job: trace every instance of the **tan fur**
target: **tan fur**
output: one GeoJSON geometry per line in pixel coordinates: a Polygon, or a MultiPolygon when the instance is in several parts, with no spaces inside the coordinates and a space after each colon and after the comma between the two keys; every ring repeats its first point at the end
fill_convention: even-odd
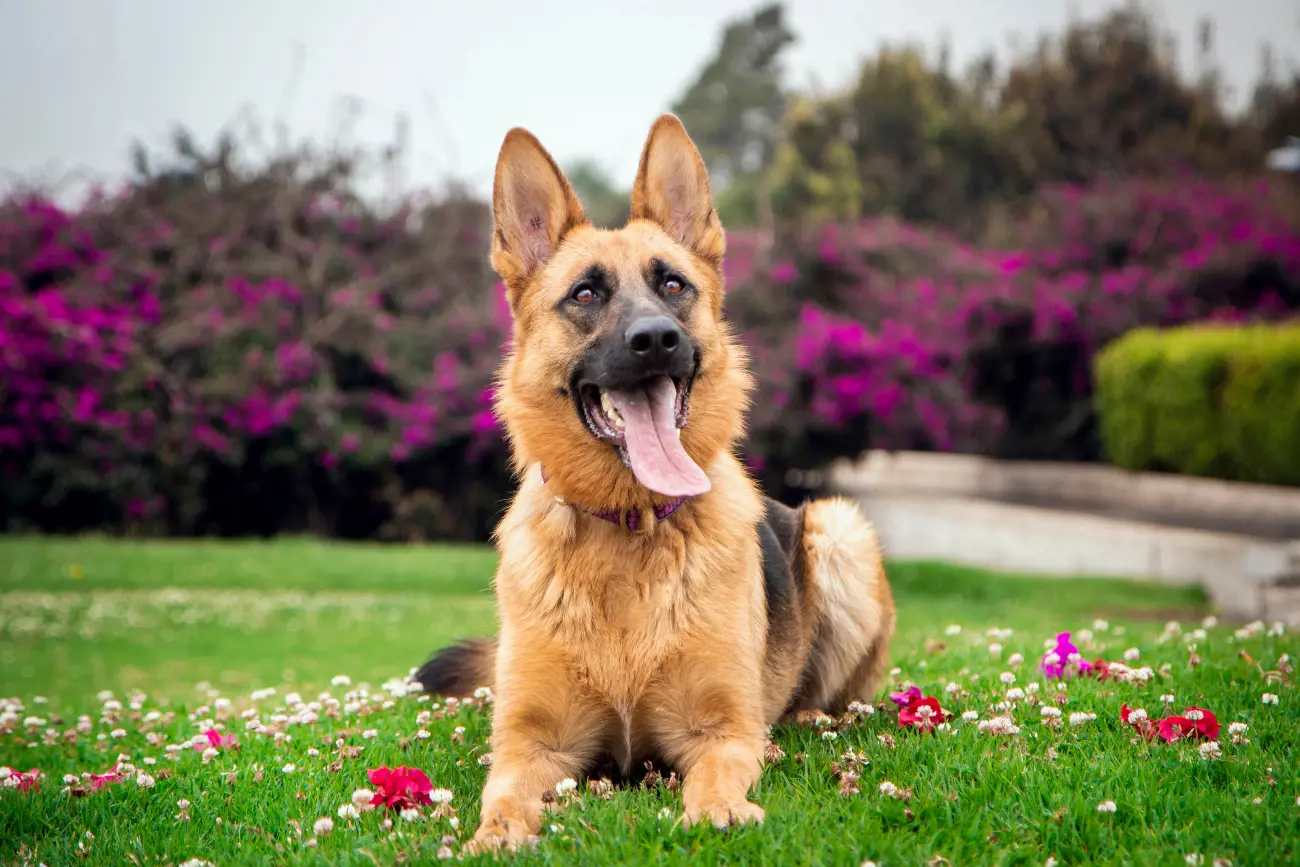
{"type": "Polygon", "coordinates": [[[557,165],[529,133],[512,129],[502,146],[495,182],[493,264],[506,283],[515,325],[513,345],[503,364],[496,411],[506,427],[521,485],[494,536],[500,559],[494,586],[501,620],[498,643],[464,646],[455,661],[429,665],[449,690],[460,689],[492,667],[495,698],[490,768],[476,845],[516,844],[540,829],[544,792],[561,779],[581,775],[599,756],[610,755],[625,772],[646,756],[658,757],[682,773],[684,819],[721,826],[764,818],[747,794],[760,774],[766,727],[801,707],[838,707],[853,699],[872,700],[887,660],[895,614],[874,531],[849,501],[829,500],[808,504],[794,558],[794,605],[770,623],[757,530],[765,500],[734,454],[752,386],[745,353],[722,318],[724,233],[713,208],[704,165],[679,120],[667,114],[655,122],[642,153],[628,226],[612,231],[591,227],[557,165]],[[702,350],[682,445],[711,480],[712,489],[657,523],[647,508],[662,500],[640,485],[609,447],[589,436],[564,390],[584,337],[555,308],[573,282],[594,262],[633,285],[652,256],[669,261],[700,293],[683,324],[702,350]],[[637,533],[595,518],[574,503],[640,509],[647,519],[637,533]]]}

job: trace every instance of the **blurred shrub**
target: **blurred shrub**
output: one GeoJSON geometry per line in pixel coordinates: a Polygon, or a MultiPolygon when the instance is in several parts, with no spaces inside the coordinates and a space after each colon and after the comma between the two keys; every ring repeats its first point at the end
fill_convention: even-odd
{"type": "Polygon", "coordinates": [[[1170,326],[1208,318],[1235,320],[1284,318],[1300,308],[1300,237],[1281,190],[1262,182],[1230,187],[1188,177],[1166,181],[1109,181],[1089,187],[1063,186],[1043,190],[1020,233],[1021,247],[1002,257],[999,280],[970,302],[967,332],[972,394],[979,401],[999,408],[1006,423],[1005,435],[991,452],[1013,458],[1096,460],[1101,457],[1092,402],[1093,361],[1096,351],[1131,329],[1144,326],[1170,326]]]}
{"type": "Polygon", "coordinates": [[[1300,485],[1300,454],[1295,433],[1300,429],[1300,322],[1283,325],[1239,327],[1194,326],[1165,330],[1137,329],[1111,345],[1097,357],[1097,403],[1106,455],[1118,466],[1135,470],[1161,470],[1241,481],[1300,485]]]}

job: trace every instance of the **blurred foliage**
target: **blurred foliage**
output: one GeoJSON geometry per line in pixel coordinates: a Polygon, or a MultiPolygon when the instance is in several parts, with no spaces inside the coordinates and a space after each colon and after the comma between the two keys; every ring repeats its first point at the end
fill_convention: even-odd
{"type": "MultiPolygon", "coordinates": [[[[760,390],[742,449],[767,491],[791,503],[818,490],[820,469],[868,448],[950,450],[1012,458],[1102,460],[1102,442],[1123,441],[1097,412],[1096,355],[1131,329],[1206,321],[1279,321],[1300,312],[1300,186],[1293,177],[1263,179],[1264,153],[1281,143],[1300,114],[1300,78],[1280,76],[1268,55],[1248,112],[1226,113],[1204,30],[1200,73],[1189,83],[1171,66],[1169,42],[1132,8],[1073,26],[1002,68],[986,57],[959,74],[914,46],[881,48],[841,92],[791,93],[781,84],[780,54],[793,38],[778,3],[728,24],[715,54],[675,105],[710,166],[719,210],[728,229],[727,313],[751,350],[760,390]]],[[[167,154],[135,153],[136,173],[123,187],[66,210],[40,189],[17,192],[0,205],[0,528],[193,535],[298,532],[387,539],[486,538],[511,489],[505,443],[491,411],[496,369],[512,328],[498,282],[488,266],[489,207],[456,191],[434,198],[408,189],[383,202],[360,194],[367,172],[399,177],[404,148],[282,148],[255,160],[249,139],[225,135],[207,149],[179,129],[167,154]]],[[[596,164],[578,160],[567,171],[593,222],[610,227],[625,222],[629,199],[596,164]]],[[[1286,451],[1294,428],[1243,410],[1234,435],[1270,454],[1286,451]]],[[[1270,400],[1286,383],[1244,374],[1233,401],[1270,400]]],[[[1210,439],[1211,456],[1158,460],[1191,471],[1221,466],[1229,449],[1210,439]]],[[[1278,470],[1270,481],[1295,481],[1284,459],[1255,465],[1278,470]]]]}
{"type": "MultiPolygon", "coordinates": [[[[1266,153],[1300,128],[1300,72],[1284,78],[1266,50],[1248,111],[1230,113],[1213,61],[1213,30],[1207,23],[1201,28],[1197,75],[1190,81],[1173,64],[1175,44],[1140,7],[1126,6],[1093,20],[1081,20],[1001,64],[991,54],[978,58],[960,73],[952,69],[946,48],[932,58],[916,45],[886,46],[864,60],[855,81],[841,91],[790,95],[772,160],[762,180],[742,179],[735,191],[720,183],[720,201],[749,200],[755,190],[768,187],[776,216],[770,228],[756,208],[729,207],[723,218],[731,226],[760,226],[794,233],[822,221],[867,215],[892,216],[954,230],[969,238],[997,241],[1013,215],[1033,206],[1033,192],[1046,183],[1086,184],[1117,177],[1159,177],[1190,169],[1204,176],[1226,178],[1260,171],[1266,153]]],[[[769,77],[755,73],[755,87],[769,85],[769,77]]]]}
{"type": "Polygon", "coordinates": [[[1168,471],[1242,481],[1300,485],[1300,452],[1295,435],[1300,428],[1300,323],[1277,326],[1225,327],[1198,326],[1164,330],[1136,329],[1110,345],[1097,359],[1097,399],[1102,435],[1109,460],[1126,469],[1168,471]]]}

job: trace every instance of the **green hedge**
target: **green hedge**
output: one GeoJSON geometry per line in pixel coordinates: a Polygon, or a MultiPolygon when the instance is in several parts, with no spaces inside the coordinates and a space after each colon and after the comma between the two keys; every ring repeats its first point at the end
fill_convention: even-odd
{"type": "Polygon", "coordinates": [[[1168,471],[1240,481],[1300,486],[1300,321],[1285,324],[1236,327],[1201,325],[1162,330],[1138,329],[1113,342],[1099,354],[1096,365],[1096,402],[1104,451],[1111,462],[1126,469],[1168,471]]]}

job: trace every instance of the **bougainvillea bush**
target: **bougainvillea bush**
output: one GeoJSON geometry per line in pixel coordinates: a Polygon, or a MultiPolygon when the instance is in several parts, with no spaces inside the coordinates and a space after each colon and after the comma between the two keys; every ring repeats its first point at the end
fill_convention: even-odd
{"type": "Polygon", "coordinates": [[[239,171],[225,152],[186,171],[148,179],[113,196],[99,195],[73,214],[36,195],[14,198],[0,207],[0,465],[4,477],[0,524],[58,529],[122,526],[175,533],[253,533],[293,529],[358,536],[478,536],[484,532],[508,479],[490,401],[493,366],[508,329],[504,303],[487,267],[488,215],[481,203],[456,199],[429,203],[412,198],[382,212],[349,194],[350,164],[296,157],[254,172],[239,171]]]}
{"type": "MultiPolygon", "coordinates": [[[[146,175],[70,210],[39,194],[16,194],[0,204],[0,527],[75,531],[90,528],[185,535],[296,532],[397,539],[486,537],[510,491],[505,447],[490,408],[493,379],[510,327],[499,284],[487,265],[491,218],[485,205],[466,197],[401,196],[378,204],[357,194],[361,157],[294,151],[249,168],[226,141],[211,156],[188,152],[177,170],[146,175]]],[[[743,451],[770,492],[789,500],[817,486],[815,470],[871,446],[1072,459],[1098,459],[1092,401],[1092,355],[1134,326],[1171,324],[1208,317],[1276,319],[1300,308],[1300,233],[1266,189],[1113,182],[1092,189],[1046,189],[1012,250],[979,250],[936,232],[885,219],[822,227],[770,246],[754,235],[732,234],[727,261],[728,311],[752,352],[760,387],[743,451]]]]}

